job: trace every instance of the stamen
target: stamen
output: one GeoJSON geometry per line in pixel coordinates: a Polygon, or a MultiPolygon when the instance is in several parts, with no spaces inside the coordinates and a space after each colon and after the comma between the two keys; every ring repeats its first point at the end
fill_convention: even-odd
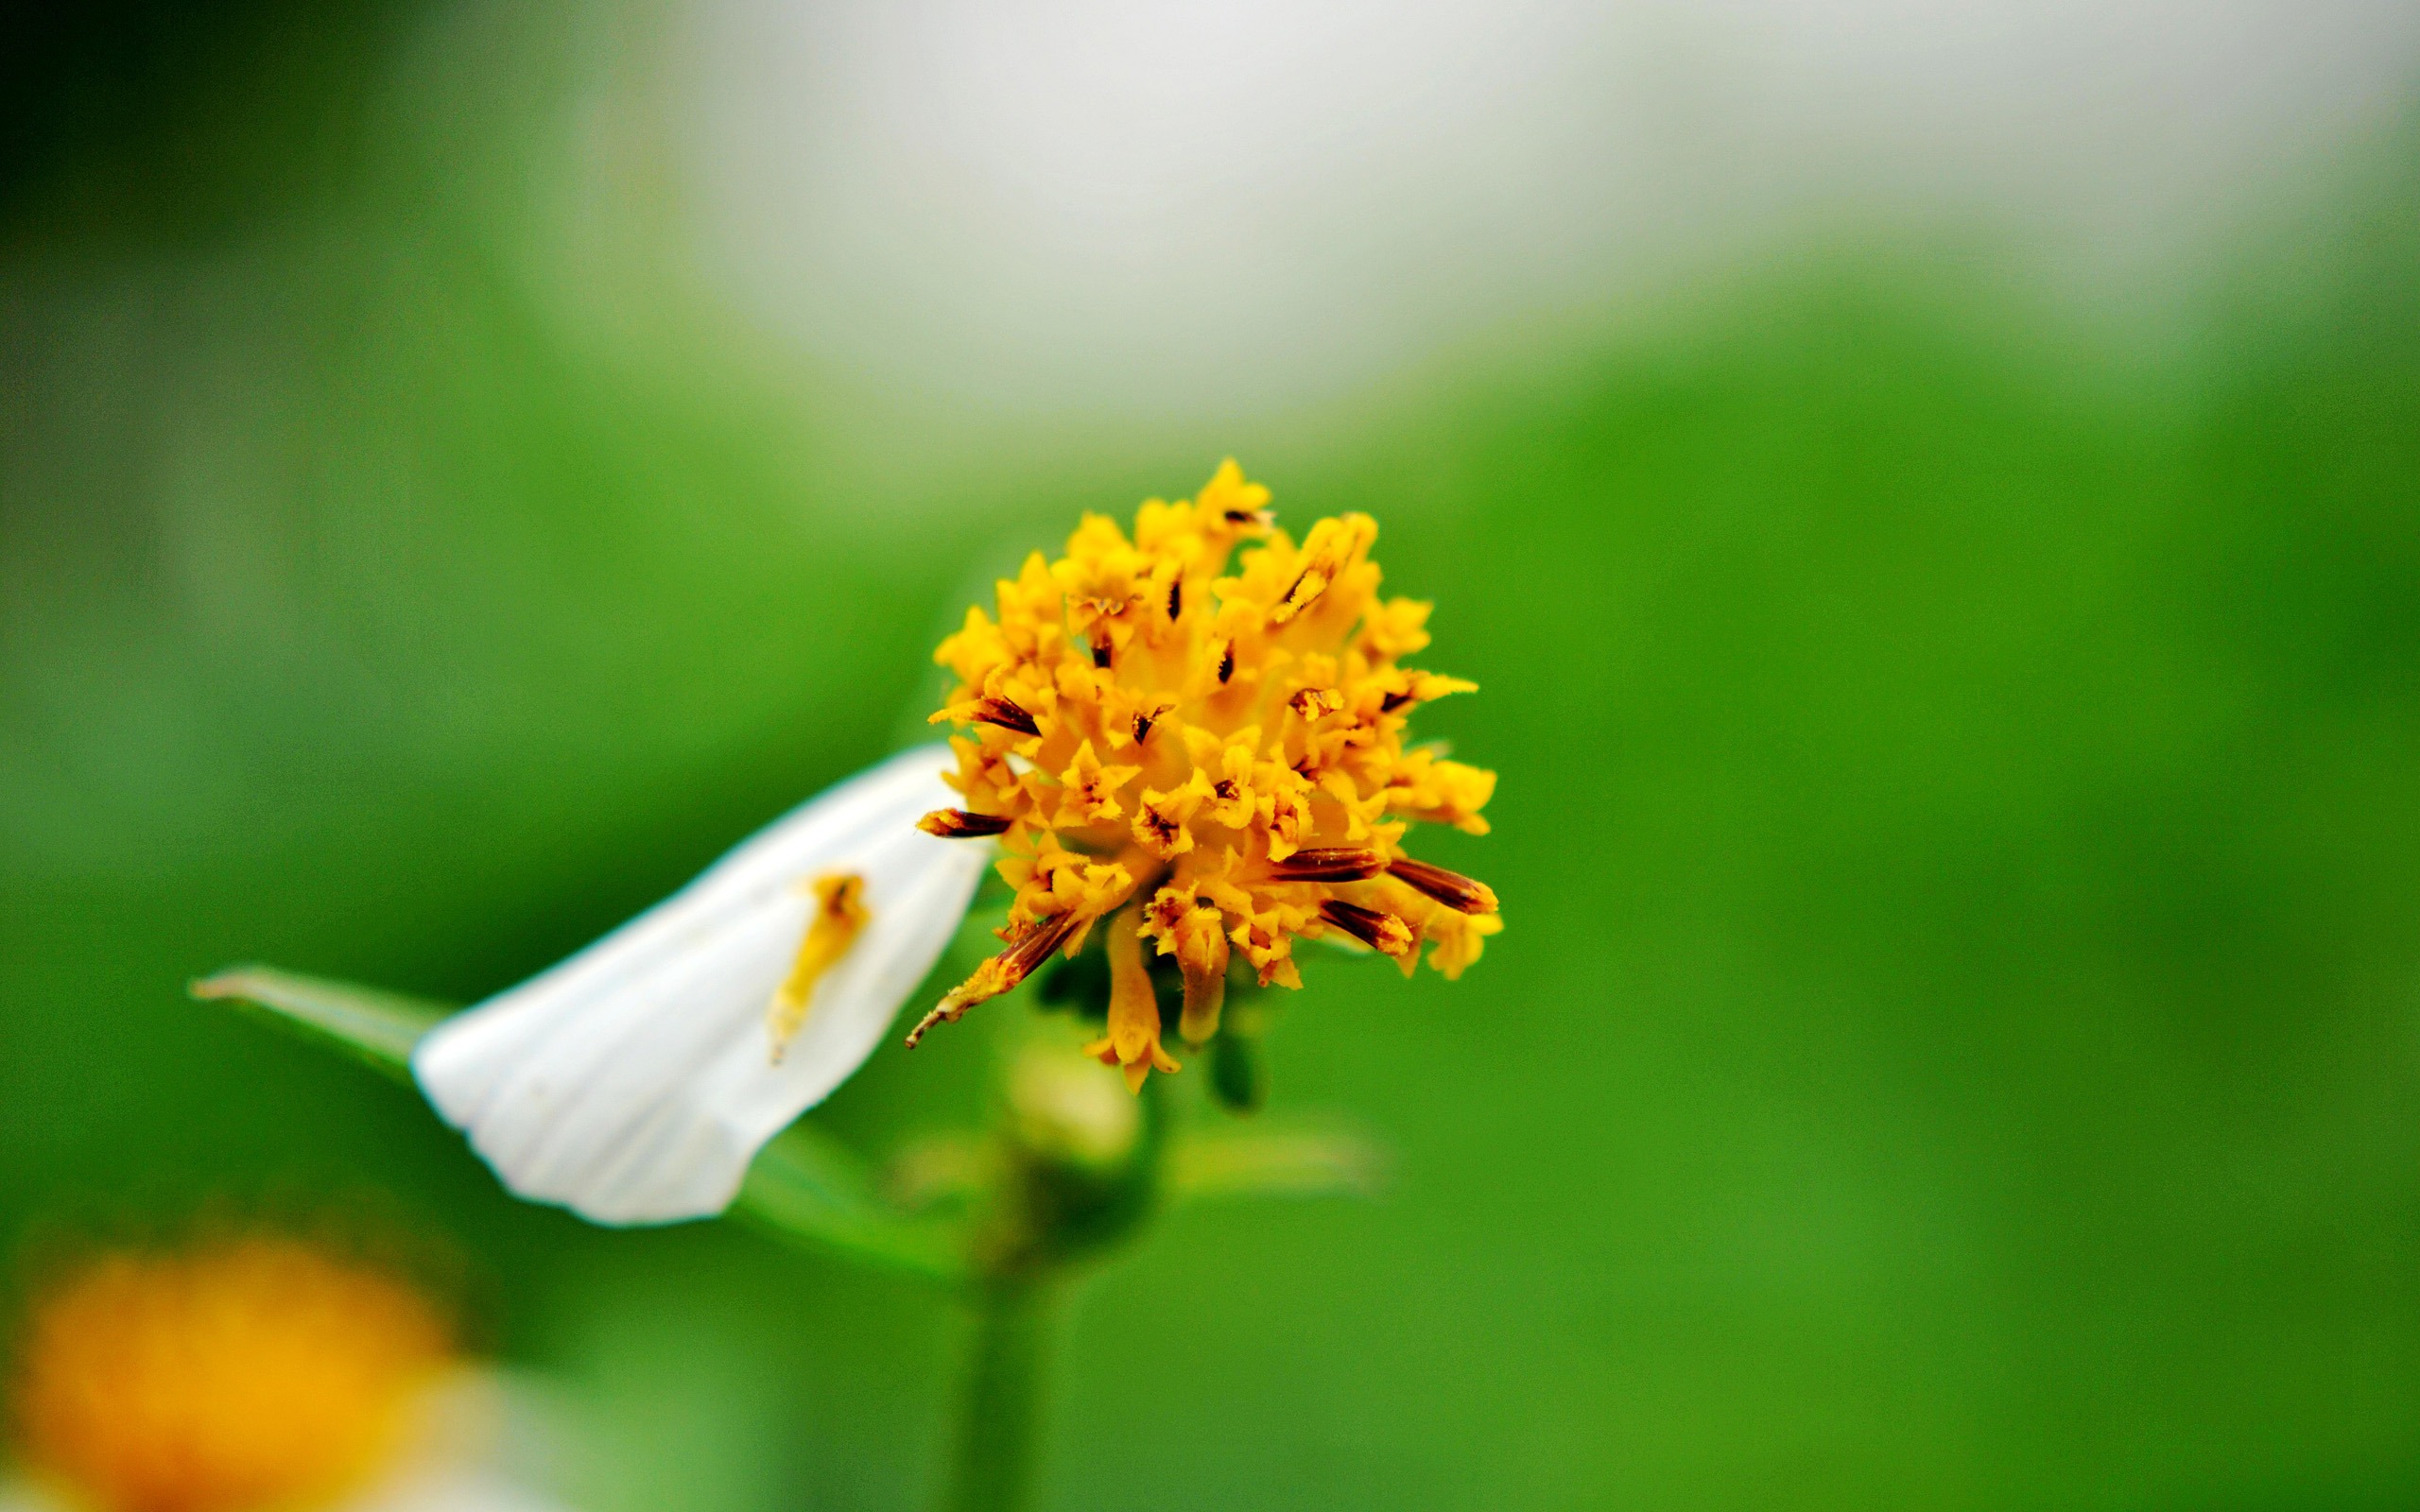
{"type": "Polygon", "coordinates": [[[1465,679],[1440,677],[1425,673],[1413,673],[1408,686],[1401,690],[1388,693],[1380,700],[1381,714],[1392,713],[1412,704],[1433,700],[1455,694],[1475,691],[1477,685],[1465,679]]]}
{"type": "Polygon", "coordinates": [[[1232,640],[1225,644],[1218,671],[1218,682],[1224,687],[1230,680],[1236,668],[1236,651],[1232,640]]]}
{"type": "Polygon", "coordinates": [[[1324,715],[1340,710],[1345,701],[1342,694],[1335,690],[1305,688],[1295,693],[1288,701],[1288,706],[1306,723],[1314,722],[1324,715]]]}
{"type": "Polygon", "coordinates": [[[1443,868],[1407,858],[1391,862],[1387,868],[1395,877],[1424,894],[1462,913],[1476,915],[1498,913],[1498,899],[1486,885],[1443,868]]]}
{"type": "Polygon", "coordinates": [[[1167,600],[1167,617],[1172,624],[1180,619],[1183,611],[1183,581],[1180,577],[1171,580],[1167,600]]]}
{"type": "Polygon", "coordinates": [[[943,809],[927,814],[918,821],[917,828],[929,834],[947,839],[986,837],[1000,834],[1010,828],[1013,821],[1010,817],[972,813],[956,809],[943,809]]]}
{"type": "Polygon", "coordinates": [[[1341,930],[1371,948],[1391,956],[1402,957],[1415,948],[1417,941],[1409,927],[1395,915],[1332,899],[1322,903],[1320,914],[1322,920],[1341,930]]]}
{"type": "Polygon", "coordinates": [[[1338,882],[1364,880],[1378,875],[1388,865],[1377,851],[1361,848],[1319,848],[1297,850],[1283,860],[1270,863],[1270,875],[1276,880],[1290,882],[1338,882]]]}
{"type": "Polygon", "coordinates": [[[1098,669],[1109,669],[1112,664],[1112,649],[1105,635],[1091,644],[1091,659],[1094,666],[1098,669]]]}
{"type": "Polygon", "coordinates": [[[864,878],[856,872],[831,873],[816,879],[811,887],[817,902],[815,914],[785,982],[775,991],[767,1009],[772,1058],[777,1064],[805,1019],[811,996],[820,978],[844,955],[872,917],[863,902],[864,878]]]}
{"type": "Polygon", "coordinates": [[[1160,812],[1155,806],[1145,802],[1137,817],[1137,827],[1147,844],[1164,857],[1175,855],[1178,837],[1184,833],[1182,823],[1160,812]]]}
{"type": "Polygon", "coordinates": [[[1080,912],[1073,909],[1030,922],[1005,950],[982,963],[969,978],[952,990],[909,1032],[905,1044],[912,1050],[930,1028],[942,1022],[956,1022],[969,1007],[1012,989],[1068,939],[1087,919],[1080,912]]]}
{"type": "Polygon", "coordinates": [[[1075,909],[1030,924],[1011,947],[993,959],[1001,964],[1005,983],[998,990],[1006,991],[1020,984],[1026,975],[1050,956],[1085,919],[1075,909]]]}
{"type": "Polygon", "coordinates": [[[987,697],[977,701],[972,719],[978,723],[989,723],[1012,730],[1030,736],[1038,736],[1040,731],[1032,714],[1011,700],[1001,697],[987,697]]]}
{"type": "Polygon", "coordinates": [[[1323,593],[1329,584],[1328,575],[1322,569],[1323,564],[1316,563],[1303,571],[1289,587],[1280,603],[1273,607],[1270,616],[1272,622],[1282,625],[1289,621],[1323,593]]]}

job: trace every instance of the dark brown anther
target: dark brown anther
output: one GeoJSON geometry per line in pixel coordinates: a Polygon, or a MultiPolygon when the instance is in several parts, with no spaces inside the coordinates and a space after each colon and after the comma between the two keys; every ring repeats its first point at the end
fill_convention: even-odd
{"type": "Polygon", "coordinates": [[[1170,581],[1167,602],[1167,617],[1172,624],[1181,617],[1183,609],[1183,581],[1181,577],[1170,581]]]}
{"type": "Polygon", "coordinates": [[[1228,524],[1239,526],[1256,526],[1265,528],[1273,524],[1273,511],[1266,509],[1254,510],[1231,509],[1224,511],[1224,518],[1228,524]]]}
{"type": "Polygon", "coordinates": [[[1333,690],[1305,688],[1294,694],[1288,700],[1289,706],[1306,724],[1341,708],[1343,700],[1341,696],[1333,690]]]}
{"type": "Polygon", "coordinates": [[[1392,713],[1416,701],[1414,696],[1407,691],[1385,695],[1379,707],[1381,714],[1392,713]]]}
{"type": "Polygon", "coordinates": [[[1236,657],[1234,644],[1232,640],[1225,644],[1218,671],[1218,680],[1222,687],[1229,682],[1235,670],[1236,657]]]}
{"type": "Polygon", "coordinates": [[[919,820],[917,828],[929,834],[947,839],[985,837],[1003,833],[1013,820],[1003,816],[977,814],[956,809],[942,809],[928,814],[919,820]]]}
{"type": "Polygon", "coordinates": [[[1139,820],[1164,853],[1174,845],[1183,827],[1148,804],[1141,806],[1139,820]]]}
{"type": "Polygon", "coordinates": [[[1406,858],[1390,863],[1388,872],[1427,897],[1463,913],[1477,915],[1498,913],[1498,900],[1488,885],[1443,868],[1406,858]]]}
{"type": "Polygon", "coordinates": [[[1390,955],[1402,956],[1415,947],[1416,940],[1408,925],[1401,919],[1391,914],[1331,899],[1322,903],[1320,912],[1322,920],[1351,936],[1371,948],[1390,955]]]}
{"type": "Polygon", "coordinates": [[[1091,658],[1094,666],[1098,669],[1107,669],[1111,666],[1112,649],[1105,637],[1091,645],[1091,658]]]}
{"type": "Polygon", "coordinates": [[[1084,919],[1077,911],[1070,911],[1034,920],[999,957],[1005,982],[1012,988],[1062,946],[1084,919]]]}
{"type": "Polygon", "coordinates": [[[1132,728],[1134,742],[1138,747],[1146,742],[1157,720],[1174,706],[1164,703],[1149,711],[1136,713],[1132,720],[1132,728]]]}
{"type": "Polygon", "coordinates": [[[1284,860],[1270,863],[1271,877],[1279,881],[1330,883],[1365,880],[1378,875],[1388,865],[1378,852],[1364,848],[1309,848],[1295,851],[1284,860]]]}
{"type": "Polygon", "coordinates": [[[954,1022],[976,1004],[1013,989],[1067,940],[1086,918],[1072,910],[1028,922],[1005,950],[990,959],[919,1021],[907,1037],[907,1046],[913,1050],[932,1027],[941,1022],[954,1022]]]}
{"type": "Polygon", "coordinates": [[[989,723],[1031,736],[1038,736],[1040,732],[1032,714],[1012,700],[997,697],[987,697],[978,701],[973,719],[978,723],[989,723]]]}

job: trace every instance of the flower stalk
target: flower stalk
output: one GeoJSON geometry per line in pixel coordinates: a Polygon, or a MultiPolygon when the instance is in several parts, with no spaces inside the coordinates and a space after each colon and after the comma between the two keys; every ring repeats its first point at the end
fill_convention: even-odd
{"type": "Polygon", "coordinates": [[[813,798],[743,843],[666,901],[559,965],[458,1015],[408,999],[251,967],[196,983],[196,995],[248,1004],[392,1075],[406,1073],[514,1194],[614,1227],[732,1216],[786,1240],[944,1283],[973,1303],[975,1320],[942,1505],[956,1512],[1031,1504],[1057,1331],[1083,1269],[1126,1244],[1170,1196],[1366,1191],[1371,1164],[1349,1140],[1171,1129],[1170,1075],[1206,1057],[1208,1098],[1238,1114],[1266,1101],[1263,989],[1301,988],[1298,942],[1458,978],[1503,925],[1491,887],[1408,853],[1417,824],[1484,834],[1495,776],[1409,738],[1417,707],[1476,685],[1405,664],[1429,644],[1426,603],[1379,596],[1375,522],[1357,513],[1315,522],[1299,542],[1274,524],[1268,494],[1229,461],[1191,501],[1147,501],[1126,527],[1087,515],[1055,562],[1036,553],[934,653],[956,681],[933,722],[953,727],[948,744],[904,751],[813,798]],[[906,1042],[1036,978],[1039,1006],[1071,1009],[1079,1024],[1012,1041],[984,1134],[936,1140],[883,1183],[861,1158],[801,1117],[856,1072],[945,955],[956,980],[906,1042]],[[980,958],[957,948],[987,868],[1007,885],[1007,907],[980,958]]]}
{"type": "MultiPolygon", "coordinates": [[[[794,1126],[759,1152],[729,1219],[821,1256],[925,1279],[964,1299],[973,1314],[939,1504],[950,1512],[1032,1507],[1039,1480],[1055,1363],[1082,1273],[1132,1242],[1162,1208],[1184,1202],[1372,1194],[1382,1183],[1381,1159],[1365,1139],[1342,1130],[1219,1123],[1177,1129],[1176,1099],[1158,1077],[1132,1097],[1115,1073],[1067,1052],[1061,1037],[1044,1033],[1010,1051],[987,1133],[979,1143],[959,1143],[949,1188],[969,1199],[960,1214],[898,1200],[859,1156],[808,1122],[794,1126]]],[[[448,1005],[262,967],[243,967],[195,984],[196,996],[228,1002],[402,1081],[415,1046],[449,1012],[448,1005]]],[[[1213,1059],[1249,1048],[1234,1032],[1258,1020],[1258,1005],[1248,1000],[1212,1048],[1213,1059]]],[[[1064,1005],[1101,1018],[1106,979],[1076,991],[1064,1005]]]]}
{"type": "MultiPolygon", "coordinates": [[[[1084,1268],[1132,1241],[1161,1206],[1170,1162],[1170,1097],[1158,1082],[1132,1097],[1116,1076],[1085,1060],[1069,1057],[1054,1036],[1041,1035],[1010,1054],[991,1133],[993,1177],[971,1232],[972,1275],[963,1289],[975,1314],[958,1400],[949,1479],[940,1504],[944,1512],[1020,1512],[1032,1504],[1062,1332],[1084,1268]]],[[[1095,1002],[1094,1016],[1115,1010],[1095,1002]]]]}
{"type": "Polygon", "coordinates": [[[973,1290],[974,1327],[959,1397],[949,1477],[940,1504],[946,1512],[1027,1512],[1034,1503],[1042,1435],[1065,1297],[1063,1285],[1052,1280],[1028,1277],[981,1284],[973,1290]]]}

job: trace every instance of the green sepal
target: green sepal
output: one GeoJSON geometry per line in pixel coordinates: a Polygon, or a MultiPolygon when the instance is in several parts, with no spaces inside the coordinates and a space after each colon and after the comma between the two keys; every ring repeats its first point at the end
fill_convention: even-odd
{"type": "Polygon", "coordinates": [[[1358,1134],[1340,1128],[1275,1130],[1258,1126],[1214,1125],[1192,1130],[1171,1146],[1167,1183],[1171,1195],[1183,1201],[1243,1198],[1374,1197],[1385,1189],[1390,1160],[1383,1147],[1358,1134]]]}
{"type": "Polygon", "coordinates": [[[1269,1092],[1269,1073],[1259,1036],[1230,1030],[1215,1036],[1209,1047],[1209,1087],[1216,1101],[1229,1111],[1240,1114],[1255,1113],[1266,1104],[1269,1092]]]}
{"type": "Polygon", "coordinates": [[[1213,1101],[1229,1112],[1243,1115],[1257,1113],[1267,1103],[1270,1091],[1270,1072],[1263,1045],[1270,1015],[1267,995],[1249,968],[1237,961],[1229,971],[1221,1026],[1207,1047],[1208,1085],[1213,1101]]]}
{"type": "Polygon", "coordinates": [[[456,1010],[452,1005],[255,965],[231,968],[190,984],[189,992],[198,1000],[227,1002],[254,1017],[333,1050],[407,1086],[411,1083],[409,1061],[413,1048],[425,1033],[456,1010]]]}

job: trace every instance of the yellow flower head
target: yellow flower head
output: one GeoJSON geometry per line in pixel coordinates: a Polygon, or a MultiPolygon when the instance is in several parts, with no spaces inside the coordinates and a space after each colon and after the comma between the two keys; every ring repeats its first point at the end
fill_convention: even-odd
{"type": "Polygon", "coordinates": [[[423,1296],[391,1277],[289,1241],[255,1237],[177,1254],[116,1253],[95,1260],[39,1302],[28,1322],[13,1393],[17,1434],[28,1466],[102,1512],[232,1512],[315,1503],[346,1491],[374,1472],[394,1449],[413,1396],[451,1359],[447,1327],[423,1296]]]}
{"type": "Polygon", "coordinates": [[[1299,986],[1292,943],[1337,933],[1395,958],[1409,974],[1426,948],[1430,966],[1455,978],[1501,926],[1495,897],[1484,885],[1408,858],[1401,842],[1414,820],[1482,833],[1495,775],[1403,744],[1417,705],[1476,685],[1401,665],[1428,644],[1426,602],[1379,598],[1374,521],[1357,513],[1317,521],[1300,544],[1271,524],[1268,492],[1228,460],[1192,502],[1143,504],[1131,537],[1111,518],[1087,514],[1057,562],[1032,554],[1016,578],[997,583],[997,618],[976,607],[935,654],[959,683],[935,721],[954,724],[960,807],[928,815],[922,827],[941,836],[1003,836],[1002,875],[1015,889],[1002,951],[950,994],[910,1037],[1016,985],[1056,951],[1078,952],[1095,921],[1112,914],[1110,1033],[1092,1049],[1139,1086],[1150,1069],[1179,1069],[1160,1043],[1160,1017],[1135,941],[1175,958],[1185,981],[1183,1036],[1198,1043],[1215,1032],[1230,953],[1239,953],[1264,985],[1299,986]]]}

